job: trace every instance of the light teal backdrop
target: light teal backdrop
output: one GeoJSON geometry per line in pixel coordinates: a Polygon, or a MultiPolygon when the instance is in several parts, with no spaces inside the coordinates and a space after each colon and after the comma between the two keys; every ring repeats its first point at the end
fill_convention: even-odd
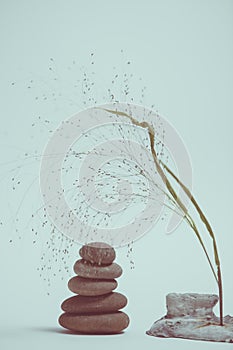
{"type": "MultiPolygon", "coordinates": [[[[233,315],[233,293],[232,270],[233,263],[232,208],[233,189],[232,132],[233,98],[233,2],[229,0],[204,0],[104,1],[55,0],[29,1],[0,0],[0,37],[1,53],[0,58],[1,134],[1,162],[6,162],[16,158],[25,149],[42,149],[48,137],[39,127],[37,134],[31,137],[31,125],[40,113],[48,116],[54,126],[81,108],[80,96],[65,82],[71,74],[67,68],[75,58],[80,66],[89,64],[91,51],[95,53],[96,73],[102,79],[98,91],[107,87],[111,67],[115,65],[123,72],[126,59],[131,59],[131,69],[135,75],[143,78],[143,83],[138,79],[131,91],[138,103],[141,87],[147,86],[144,102],[148,107],[153,103],[160,113],[166,116],[182,136],[192,159],[194,179],[194,192],[202,205],[216,232],[222,260],[225,296],[225,313],[233,315]],[[50,56],[56,60],[61,81],[60,89],[67,94],[52,104],[36,103],[34,97],[37,92],[41,95],[46,91],[52,91],[50,74],[48,70],[50,56]],[[31,92],[26,86],[33,78],[36,82],[36,88],[31,92]],[[78,105],[67,103],[71,92],[78,105]]],[[[162,222],[142,239],[135,243],[133,254],[135,269],[131,270],[126,248],[118,251],[118,261],[124,268],[124,274],[120,280],[118,289],[127,295],[129,300],[127,311],[131,319],[131,325],[124,335],[105,337],[74,336],[58,333],[56,321],[60,312],[59,307],[62,300],[69,295],[65,281],[55,280],[51,288],[51,296],[46,296],[46,287],[36,270],[43,250],[43,240],[33,247],[28,233],[20,232],[22,238],[9,245],[9,239],[12,235],[12,225],[1,226],[1,292],[0,341],[1,349],[67,349],[76,347],[88,349],[117,349],[121,347],[156,349],[224,349],[224,344],[199,343],[187,341],[158,339],[146,336],[145,332],[153,322],[165,314],[165,295],[169,292],[218,292],[199,245],[189,230],[184,224],[171,236],[164,236],[162,222]]],[[[14,203],[6,182],[1,180],[1,210],[2,220],[13,222],[14,203]]],[[[20,219],[26,222],[31,211],[39,200],[39,189],[31,193],[20,219]]],[[[104,102],[100,92],[98,99],[99,103],[104,102]]],[[[39,169],[29,168],[29,173],[39,169]]],[[[21,201],[20,191],[17,200],[21,201]]]]}

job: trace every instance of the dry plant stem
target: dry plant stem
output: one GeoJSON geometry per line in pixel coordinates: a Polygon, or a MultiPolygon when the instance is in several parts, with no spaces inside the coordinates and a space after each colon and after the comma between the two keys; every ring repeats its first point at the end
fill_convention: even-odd
{"type": "Polygon", "coordinates": [[[217,282],[218,284],[218,279],[211,261],[202,239],[198,230],[195,224],[186,207],[180,199],[173,188],[170,182],[167,178],[161,167],[157,157],[157,155],[154,148],[154,135],[149,133],[151,145],[151,149],[154,160],[157,170],[166,186],[169,191],[179,206],[182,210],[187,221],[195,233],[203,249],[209,263],[212,271],[217,282]]]}
{"type": "Polygon", "coordinates": [[[190,199],[200,216],[201,219],[205,225],[213,241],[214,250],[215,262],[218,267],[220,264],[218,253],[217,246],[214,234],[210,224],[209,223],[206,217],[201,209],[190,191],[177,177],[170,169],[170,168],[166,166],[163,162],[160,162],[167,171],[176,181],[181,187],[186,194],[190,199]]]}
{"type": "Polygon", "coordinates": [[[217,247],[215,238],[211,228],[209,224],[196,202],[195,203],[198,207],[199,211],[197,212],[202,213],[201,218],[206,224],[207,229],[211,229],[211,236],[213,240],[214,251],[215,257],[215,262],[217,266],[217,271],[218,275],[217,277],[205,247],[198,230],[192,219],[188,213],[187,209],[177,195],[166,176],[161,167],[158,160],[157,155],[154,148],[154,135],[149,132],[150,139],[151,145],[151,149],[152,153],[156,166],[158,172],[162,178],[166,186],[171,194],[183,211],[190,224],[191,222],[191,227],[199,240],[207,258],[213,273],[218,284],[219,292],[220,319],[220,325],[223,326],[223,301],[222,284],[220,264],[217,247]]]}
{"type": "Polygon", "coordinates": [[[212,263],[209,256],[202,239],[198,230],[193,220],[188,213],[184,217],[190,226],[191,228],[195,233],[203,249],[207,259],[210,266],[215,279],[218,285],[218,279],[217,275],[215,271],[212,263]]]}
{"type": "Polygon", "coordinates": [[[170,169],[168,166],[166,166],[162,161],[161,163],[163,166],[167,171],[176,181],[181,187],[186,194],[190,199],[197,211],[202,221],[205,225],[213,241],[213,242],[215,261],[217,267],[217,271],[218,279],[217,279],[219,290],[220,315],[220,324],[223,325],[223,291],[222,284],[221,269],[220,262],[217,245],[215,237],[211,226],[202,210],[198,204],[190,191],[177,177],[170,169]]]}
{"type": "Polygon", "coordinates": [[[112,110],[104,109],[106,111],[111,113],[129,118],[134,125],[142,127],[148,130],[150,141],[152,155],[158,172],[167,188],[170,193],[184,214],[184,217],[189,224],[192,229],[195,233],[203,249],[218,285],[219,293],[220,317],[220,325],[223,326],[223,296],[222,283],[220,263],[217,246],[214,234],[210,225],[204,214],[188,189],[173,173],[166,165],[161,162],[164,167],[177,182],[188,196],[198,212],[202,221],[203,221],[213,241],[214,253],[215,257],[215,261],[217,268],[217,276],[207,251],[204,244],[199,232],[193,220],[189,214],[187,209],[180,199],[176,193],[167,177],[162,168],[158,159],[154,146],[154,140],[155,136],[154,133],[153,128],[149,123],[145,122],[139,122],[131,116],[126,113],[112,110]]]}
{"type": "Polygon", "coordinates": [[[133,124],[137,126],[142,127],[148,130],[150,141],[152,155],[158,172],[168,190],[183,213],[184,216],[186,220],[195,233],[202,247],[207,258],[208,262],[210,266],[217,283],[218,283],[218,279],[215,271],[203,241],[194,222],[189,213],[187,209],[178,196],[167,178],[166,175],[163,170],[157,157],[157,155],[154,146],[154,134],[153,127],[148,123],[144,121],[145,122],[139,122],[135,119],[126,113],[112,110],[104,109],[104,110],[117,115],[124,116],[130,119],[133,124]]]}

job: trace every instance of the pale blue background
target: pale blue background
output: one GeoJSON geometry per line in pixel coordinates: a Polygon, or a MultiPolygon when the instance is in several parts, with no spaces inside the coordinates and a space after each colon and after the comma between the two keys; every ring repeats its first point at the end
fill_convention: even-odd
{"type": "MultiPolygon", "coordinates": [[[[13,147],[23,148],[36,146],[27,141],[32,115],[38,113],[26,89],[12,90],[11,82],[16,81],[23,86],[31,77],[43,75],[50,57],[54,57],[62,68],[75,59],[84,64],[92,51],[96,52],[103,79],[107,79],[108,67],[122,61],[121,48],[133,62],[133,70],[142,77],[147,87],[145,104],[149,105],[154,103],[159,112],[166,116],[182,136],[191,156],[194,173],[194,191],[215,229],[222,258],[225,296],[225,313],[233,315],[232,250],[233,246],[232,229],[233,166],[232,157],[233,67],[233,2],[229,0],[208,0],[102,1],[62,1],[48,0],[44,1],[24,0],[20,1],[0,0],[0,41],[1,45],[0,68],[1,126],[2,157],[5,162],[18,155],[13,147]]],[[[58,349],[78,347],[88,349],[117,349],[121,347],[156,349],[224,349],[227,345],[154,338],[144,335],[151,324],[165,313],[165,295],[170,291],[217,292],[215,284],[199,246],[189,229],[184,224],[171,236],[165,236],[162,223],[135,244],[133,256],[136,268],[131,272],[125,249],[118,250],[118,261],[124,268],[124,274],[119,282],[119,289],[129,297],[127,311],[131,318],[131,324],[124,335],[107,337],[71,336],[55,332],[60,302],[69,295],[65,281],[55,281],[50,298],[46,296],[45,286],[36,272],[42,246],[35,250],[27,239],[10,247],[8,240],[11,233],[7,229],[1,228],[1,292],[0,341],[1,349],[58,349]]],[[[55,124],[77,111],[77,107],[68,105],[53,112],[55,124]]],[[[10,209],[6,189],[1,200],[2,216],[10,209]]],[[[42,138],[36,147],[41,147],[47,140],[42,138]]],[[[24,218],[31,210],[30,201],[24,218]]],[[[66,72],[61,70],[64,80],[66,72]]],[[[135,92],[142,86],[135,86],[135,92]]]]}

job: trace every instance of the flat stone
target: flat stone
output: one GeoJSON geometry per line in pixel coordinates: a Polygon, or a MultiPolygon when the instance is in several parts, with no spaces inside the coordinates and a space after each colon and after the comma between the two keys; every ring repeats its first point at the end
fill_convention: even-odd
{"type": "Polygon", "coordinates": [[[79,294],[83,296],[94,296],[106,294],[110,293],[113,290],[117,287],[117,281],[113,279],[111,280],[94,279],[90,278],[85,278],[78,276],[74,276],[76,277],[71,278],[68,283],[68,288],[74,293],[79,294]]]}
{"type": "Polygon", "coordinates": [[[129,324],[129,318],[124,312],[118,311],[119,312],[112,313],[93,315],[87,314],[89,315],[79,315],[64,313],[59,317],[59,324],[63,327],[72,331],[84,334],[114,334],[122,332],[129,324]]]}
{"type": "Polygon", "coordinates": [[[102,296],[95,296],[91,297],[83,296],[79,295],[71,297],[64,301],[61,306],[62,310],[69,313],[82,314],[90,313],[94,314],[99,313],[109,313],[117,311],[123,308],[127,305],[127,298],[123,295],[117,292],[112,292],[102,296]]]}
{"type": "Polygon", "coordinates": [[[79,251],[80,256],[84,259],[94,264],[101,265],[107,265],[111,264],[114,260],[116,256],[114,248],[109,245],[105,243],[99,242],[93,242],[83,246],[79,251]]]}
{"type": "Polygon", "coordinates": [[[75,273],[81,277],[99,279],[114,279],[120,277],[122,273],[122,269],[118,264],[114,263],[113,263],[109,265],[100,266],[92,264],[84,259],[80,259],[75,263],[74,268],[75,273]]]}
{"type": "Polygon", "coordinates": [[[218,301],[218,296],[211,294],[203,294],[189,293],[181,294],[174,293],[167,295],[167,314],[153,324],[149,331],[145,332],[149,335],[168,338],[182,338],[196,340],[233,343],[233,317],[229,316],[224,317],[223,321],[224,325],[220,326],[219,318],[214,314],[212,309],[218,301]]]}
{"type": "Polygon", "coordinates": [[[187,339],[207,341],[216,342],[222,342],[233,343],[233,317],[227,315],[224,319],[224,326],[219,326],[219,320],[216,316],[210,319],[196,318],[188,316],[184,317],[168,318],[166,316],[161,319],[155,322],[152,326],[150,330],[146,332],[149,335],[166,338],[182,338],[187,339]]]}

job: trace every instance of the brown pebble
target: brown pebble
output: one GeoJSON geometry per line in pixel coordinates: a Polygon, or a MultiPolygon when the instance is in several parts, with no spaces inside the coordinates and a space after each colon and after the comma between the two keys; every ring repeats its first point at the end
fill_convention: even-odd
{"type": "Polygon", "coordinates": [[[109,313],[114,312],[123,308],[127,305],[127,298],[119,292],[113,292],[108,294],[100,296],[96,296],[90,297],[78,295],[69,298],[64,301],[61,306],[62,310],[69,313],[81,314],[92,313],[92,314],[99,313],[109,313]]]}
{"type": "Polygon", "coordinates": [[[76,262],[74,266],[74,270],[76,274],[82,277],[88,278],[103,279],[114,279],[120,277],[122,273],[122,269],[118,264],[114,263],[110,265],[106,265],[102,266],[94,265],[89,262],[84,260],[85,259],[81,259],[76,262]]]}
{"type": "Polygon", "coordinates": [[[129,324],[129,318],[124,312],[118,311],[119,312],[112,313],[93,315],[87,314],[89,315],[79,315],[64,313],[59,317],[59,324],[63,327],[72,331],[81,333],[86,334],[112,334],[119,333],[126,328],[129,324]]]}
{"type": "Polygon", "coordinates": [[[93,242],[83,246],[79,251],[80,256],[84,259],[92,263],[100,265],[107,265],[111,264],[114,260],[116,256],[114,248],[107,244],[102,242],[93,242]]]}
{"type": "Polygon", "coordinates": [[[93,296],[107,294],[109,293],[117,287],[117,281],[113,279],[111,280],[93,279],[89,278],[85,278],[78,276],[71,278],[68,283],[68,288],[74,293],[79,294],[85,296],[93,296]]]}

